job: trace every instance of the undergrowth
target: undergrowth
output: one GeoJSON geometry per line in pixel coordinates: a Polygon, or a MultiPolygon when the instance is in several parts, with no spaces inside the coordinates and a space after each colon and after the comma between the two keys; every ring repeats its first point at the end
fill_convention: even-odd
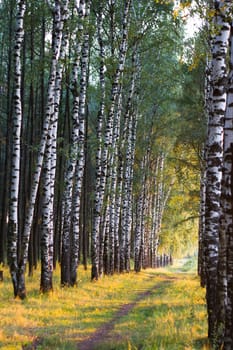
{"type": "Polygon", "coordinates": [[[36,344],[37,350],[56,349],[62,349],[66,350],[78,349],[78,343],[92,334],[103,324],[111,320],[118,309],[124,304],[130,303],[136,299],[139,293],[151,289],[151,293],[137,303],[131,312],[117,321],[110,338],[102,339],[101,344],[96,344],[96,349],[111,350],[170,350],[209,349],[206,340],[207,329],[204,290],[199,287],[199,281],[194,272],[188,272],[187,260],[183,267],[176,265],[168,269],[144,270],[137,274],[133,272],[104,278],[96,282],[90,282],[90,266],[87,272],[80,266],[78,286],[74,288],[59,288],[59,268],[54,273],[54,292],[48,295],[41,295],[38,288],[40,276],[39,271],[35,271],[34,276],[27,279],[27,287],[28,297],[23,301],[13,298],[13,291],[8,271],[4,268],[4,281],[0,283],[0,348],[4,350],[20,350],[31,344],[36,344]]]}

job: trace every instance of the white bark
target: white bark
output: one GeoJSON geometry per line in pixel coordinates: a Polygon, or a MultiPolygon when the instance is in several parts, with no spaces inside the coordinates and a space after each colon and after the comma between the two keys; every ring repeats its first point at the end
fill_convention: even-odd
{"type": "Polygon", "coordinates": [[[25,223],[24,224],[22,258],[21,256],[22,266],[25,268],[27,260],[28,248],[29,240],[33,218],[38,189],[43,161],[44,159],[45,149],[51,121],[51,116],[54,111],[55,82],[56,78],[56,73],[58,61],[60,54],[62,32],[60,26],[60,6],[57,1],[57,6],[55,7],[54,20],[54,28],[58,28],[54,32],[52,50],[52,57],[49,80],[48,82],[47,101],[45,116],[43,124],[43,130],[40,143],[38,155],[35,172],[33,178],[33,182],[30,196],[29,203],[26,213],[25,223]]]}
{"type": "MultiPolygon", "coordinates": [[[[61,285],[71,285],[71,244],[72,227],[73,189],[75,173],[77,162],[79,149],[80,115],[80,109],[79,82],[78,73],[79,69],[83,40],[85,13],[83,11],[84,4],[82,0],[81,2],[76,3],[78,15],[76,37],[77,43],[75,47],[75,56],[72,69],[72,83],[71,90],[73,94],[72,126],[71,144],[69,152],[69,157],[65,174],[65,182],[63,200],[63,218],[62,243],[62,253],[61,276],[61,285]]],[[[75,243],[76,248],[77,243],[75,243]]]]}
{"type": "Polygon", "coordinates": [[[232,332],[233,320],[232,314],[233,308],[233,293],[232,289],[233,277],[233,226],[232,221],[233,203],[232,199],[233,193],[232,189],[233,155],[233,45],[232,26],[231,28],[230,60],[229,87],[227,97],[227,106],[224,121],[224,145],[223,150],[224,154],[223,161],[223,170],[221,190],[221,199],[220,203],[221,207],[219,238],[218,280],[217,287],[217,303],[218,307],[217,316],[218,327],[217,331],[218,341],[220,345],[224,344],[224,349],[229,350],[233,348],[233,336],[232,332]]]}
{"type": "Polygon", "coordinates": [[[95,195],[95,200],[94,221],[92,235],[92,279],[99,279],[99,257],[98,259],[99,249],[98,244],[100,236],[100,220],[102,212],[103,206],[104,196],[106,187],[108,166],[109,162],[109,153],[112,146],[113,120],[118,96],[119,96],[120,79],[122,75],[124,69],[127,50],[128,33],[129,17],[130,10],[131,0],[126,0],[123,18],[122,37],[119,53],[119,59],[118,64],[113,80],[111,95],[111,103],[109,111],[107,118],[105,132],[104,141],[104,145],[103,149],[101,153],[101,176],[100,181],[97,176],[97,182],[99,181],[99,189],[95,195]]]}
{"type": "Polygon", "coordinates": [[[216,3],[218,9],[215,16],[217,33],[212,42],[212,58],[211,81],[212,102],[209,114],[208,137],[207,147],[206,200],[206,211],[205,234],[204,241],[206,260],[206,274],[207,302],[209,329],[209,336],[212,340],[215,335],[216,315],[215,311],[216,299],[218,250],[219,240],[219,225],[220,201],[222,174],[223,137],[223,122],[226,106],[226,90],[227,74],[226,59],[229,45],[230,25],[228,22],[228,12],[232,4],[228,1],[216,2],[216,3]]]}
{"type": "Polygon", "coordinates": [[[54,28],[53,49],[56,59],[52,59],[52,67],[54,68],[51,75],[52,79],[50,81],[49,91],[51,95],[48,101],[47,110],[49,122],[49,128],[44,158],[43,171],[42,207],[41,243],[41,292],[47,292],[52,290],[53,255],[53,240],[54,236],[53,217],[54,188],[55,184],[56,159],[57,137],[58,112],[59,111],[61,84],[64,61],[68,45],[67,34],[63,32],[64,24],[67,19],[68,4],[68,0],[61,2],[56,2],[54,12],[54,28]],[[62,60],[59,65],[60,58],[62,60]]]}
{"type": "Polygon", "coordinates": [[[98,147],[96,153],[96,178],[95,189],[94,212],[94,219],[92,235],[92,278],[98,278],[99,272],[99,266],[100,250],[102,249],[100,246],[100,231],[101,217],[103,190],[101,186],[102,166],[101,162],[103,146],[103,122],[105,110],[105,53],[105,49],[103,41],[103,22],[104,16],[103,9],[100,5],[99,13],[97,19],[98,40],[100,52],[100,59],[99,78],[100,90],[101,94],[100,101],[100,105],[97,118],[97,133],[98,147]]]}
{"type": "Polygon", "coordinates": [[[18,268],[18,254],[17,249],[19,230],[18,216],[20,172],[20,167],[21,145],[20,141],[22,122],[22,109],[21,86],[21,54],[24,35],[24,17],[26,9],[26,2],[21,0],[17,1],[17,12],[15,33],[14,54],[14,77],[13,118],[12,125],[13,123],[12,140],[12,162],[11,167],[10,190],[9,220],[8,243],[8,257],[12,281],[13,283],[15,297],[18,292],[17,270],[18,268]]]}
{"type": "Polygon", "coordinates": [[[86,104],[86,97],[88,70],[89,48],[89,35],[87,32],[84,36],[83,51],[81,61],[81,74],[80,89],[79,112],[79,127],[78,150],[78,156],[76,168],[74,182],[73,197],[72,224],[72,238],[71,261],[71,285],[75,285],[77,281],[77,272],[79,254],[80,224],[81,195],[82,193],[83,178],[85,165],[85,132],[86,104]]]}

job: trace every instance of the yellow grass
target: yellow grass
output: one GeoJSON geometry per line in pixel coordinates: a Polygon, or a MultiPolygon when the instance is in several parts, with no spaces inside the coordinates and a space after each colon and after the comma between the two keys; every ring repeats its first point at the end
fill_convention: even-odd
{"type": "Polygon", "coordinates": [[[13,298],[13,291],[8,270],[4,269],[4,282],[0,282],[0,349],[12,350],[22,349],[22,345],[38,342],[37,349],[77,349],[78,342],[94,333],[96,329],[106,322],[110,321],[116,312],[122,305],[135,300],[139,293],[153,288],[152,293],[139,301],[132,311],[127,315],[118,320],[112,333],[113,340],[108,338],[100,349],[134,349],[155,350],[198,349],[207,350],[206,334],[207,332],[204,290],[200,288],[198,279],[194,273],[184,273],[169,269],[145,270],[138,274],[133,273],[105,277],[101,280],[94,283],[90,282],[90,267],[87,272],[80,266],[78,288],[59,288],[59,268],[54,274],[54,292],[48,295],[39,294],[39,282],[40,274],[37,270],[32,278],[27,278],[27,286],[28,298],[23,301],[13,298]]]}

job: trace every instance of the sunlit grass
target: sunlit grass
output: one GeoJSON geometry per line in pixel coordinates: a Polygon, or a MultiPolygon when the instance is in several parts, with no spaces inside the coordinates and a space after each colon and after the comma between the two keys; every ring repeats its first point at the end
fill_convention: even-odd
{"type": "Polygon", "coordinates": [[[137,349],[151,350],[166,349],[200,349],[203,347],[198,347],[198,339],[206,334],[206,317],[204,297],[202,292],[199,288],[197,279],[193,278],[190,280],[184,275],[178,277],[170,283],[164,286],[162,285],[153,291],[151,296],[137,304],[132,313],[125,317],[124,322],[119,323],[116,328],[116,332],[126,338],[130,339],[132,346],[137,349]]]}
{"type": "Polygon", "coordinates": [[[59,281],[59,268],[54,274],[54,292],[48,295],[42,295],[39,291],[39,283],[40,275],[39,270],[35,272],[33,278],[27,278],[27,287],[28,297],[23,301],[13,298],[13,291],[8,270],[4,269],[4,282],[0,282],[0,348],[8,350],[22,349],[23,345],[37,341],[37,349],[77,349],[78,342],[94,333],[103,324],[111,320],[118,309],[124,304],[134,301],[139,293],[152,288],[152,293],[139,301],[130,313],[118,320],[112,333],[113,339],[103,339],[103,345],[97,345],[97,349],[125,349],[144,350],[209,349],[206,340],[206,318],[204,290],[199,287],[199,281],[194,272],[187,273],[188,267],[176,267],[155,270],[147,269],[138,274],[132,273],[105,277],[96,282],[90,282],[90,266],[87,272],[80,266],[79,271],[78,286],[74,288],[60,288],[59,281]]]}

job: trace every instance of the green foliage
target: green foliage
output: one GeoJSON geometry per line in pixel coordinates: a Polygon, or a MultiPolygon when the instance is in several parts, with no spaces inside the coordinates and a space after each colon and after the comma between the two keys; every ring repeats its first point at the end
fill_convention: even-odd
{"type": "Polygon", "coordinates": [[[181,257],[186,254],[193,254],[197,249],[198,222],[199,216],[199,196],[200,168],[199,159],[194,148],[190,145],[186,144],[179,144],[170,153],[167,165],[170,170],[173,169],[173,177],[175,179],[170,198],[168,201],[164,215],[161,235],[160,238],[160,248],[161,252],[166,251],[170,251],[173,255],[181,257]]]}

